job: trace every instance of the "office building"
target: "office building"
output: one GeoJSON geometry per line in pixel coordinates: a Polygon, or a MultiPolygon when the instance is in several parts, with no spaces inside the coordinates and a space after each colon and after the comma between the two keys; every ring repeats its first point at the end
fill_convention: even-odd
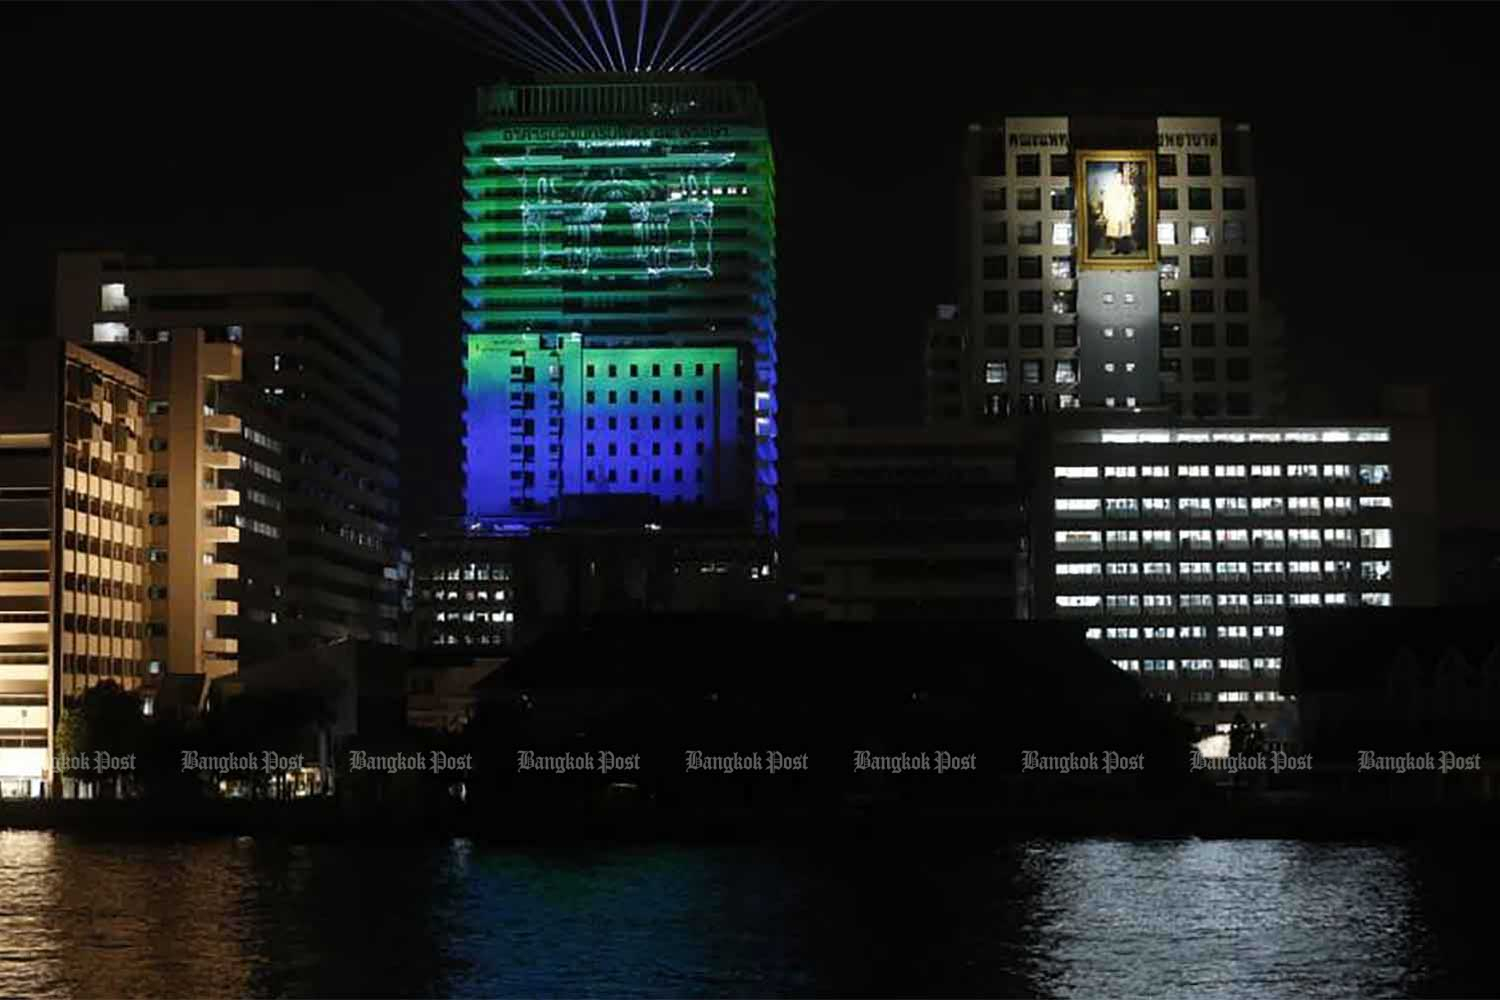
{"type": "MultiPolygon", "coordinates": [[[[397,542],[399,342],[369,298],[344,279],[303,268],[205,266],[111,253],[71,253],[59,257],[56,296],[58,334],[120,359],[148,377],[156,469],[174,498],[161,513],[170,563],[180,563],[173,530],[194,506],[204,510],[218,539],[216,561],[239,566],[237,574],[201,565],[193,575],[213,578],[218,623],[200,630],[204,657],[230,658],[250,667],[289,651],[349,638],[396,643],[402,557],[397,542]]],[[[177,590],[188,583],[179,564],[167,572],[177,590]]]]}
{"type": "Polygon", "coordinates": [[[835,425],[803,427],[797,441],[791,487],[797,500],[789,531],[795,583],[794,611],[827,621],[953,621],[990,623],[1030,617],[1029,560],[1019,427],[930,429],[850,427],[835,425]]]}
{"type": "Polygon", "coordinates": [[[42,340],[13,352],[0,376],[0,796],[38,796],[49,779],[55,732],[63,702],[105,679],[135,691],[149,680],[149,647],[163,626],[147,617],[149,534],[146,435],[146,382],[139,374],[75,345],[42,340]]]}
{"type": "Polygon", "coordinates": [[[648,77],[557,79],[531,86],[494,86],[481,91],[476,125],[465,135],[463,305],[466,347],[467,509],[470,516],[560,522],[569,496],[649,496],[659,502],[662,522],[715,521],[774,536],[778,525],[776,402],[774,173],[764,111],[753,86],[708,82],[680,75],[659,80],[648,77]]]}
{"type": "MultiPolygon", "coordinates": [[[[963,420],[973,422],[1085,406],[1129,409],[1162,407],[1168,413],[1195,417],[1275,415],[1285,403],[1279,324],[1260,298],[1258,206],[1248,124],[1215,118],[1009,117],[969,126],[962,204],[962,315],[968,338],[963,360],[963,420]]],[[[953,394],[929,385],[929,398],[953,394]]],[[[936,415],[951,420],[951,407],[936,415]]]]}
{"type": "Polygon", "coordinates": [[[1081,623],[1097,648],[1157,695],[1172,702],[1207,735],[1225,732],[1236,714],[1268,723],[1277,717],[1286,614],[1300,608],[1431,604],[1437,600],[1434,475],[1430,424],[1420,420],[1292,425],[1233,421],[1176,423],[1086,414],[1050,426],[1037,461],[1033,525],[1038,613],[1081,623]]]}

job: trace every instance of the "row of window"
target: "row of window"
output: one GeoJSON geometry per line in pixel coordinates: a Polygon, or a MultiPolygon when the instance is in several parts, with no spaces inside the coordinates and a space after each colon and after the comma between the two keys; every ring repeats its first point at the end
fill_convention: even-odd
{"type": "MultiPolygon", "coordinates": [[[[1039,315],[1049,312],[1054,315],[1067,316],[1077,312],[1077,294],[1076,289],[1052,289],[1049,295],[1038,289],[1024,289],[1016,292],[1015,312],[1024,315],[1039,315]]],[[[986,316],[1005,315],[1012,311],[1010,291],[1005,289],[988,289],[983,292],[981,307],[986,316]]],[[[1215,289],[1190,289],[1189,296],[1189,311],[1196,313],[1212,313],[1217,311],[1219,299],[1215,289]]],[[[1245,289],[1224,289],[1223,294],[1223,311],[1230,313],[1245,313],[1249,311],[1249,292],[1245,289]]],[[[1182,294],[1176,289],[1164,289],[1158,294],[1162,313],[1182,312],[1182,294]]],[[[589,392],[587,402],[594,402],[593,393],[589,392]]],[[[608,402],[616,402],[612,391],[608,402]]],[[[1127,298],[1133,300],[1133,293],[1126,293],[1127,298]]],[[[637,401],[633,391],[630,402],[637,401]]]]}
{"type": "Polygon", "coordinates": [[[1341,496],[1207,497],[1154,497],[1137,498],[1131,497],[1067,497],[1054,499],[1054,511],[1061,517],[1079,518],[1112,517],[1171,517],[1175,515],[1191,518],[1259,516],[1264,517],[1342,515],[1352,515],[1356,509],[1361,511],[1393,509],[1392,498],[1386,495],[1368,495],[1356,497],[1341,496]]]}
{"type": "MultiPolygon", "coordinates": [[[[607,378],[618,378],[622,367],[628,371],[628,378],[640,378],[643,366],[632,364],[625,366],[612,363],[604,366],[607,378]]],[[[649,368],[649,376],[655,378],[662,377],[663,365],[654,362],[649,368]]],[[[683,377],[686,366],[682,363],[673,363],[672,368],[672,377],[683,377]]],[[[590,363],[585,365],[585,377],[596,378],[598,366],[590,363]]],[[[705,365],[701,363],[691,365],[695,377],[705,376],[705,365]]],[[[554,377],[560,377],[560,372],[554,377]]]]}
{"type": "MultiPolygon", "coordinates": [[[[1158,153],[1156,159],[1158,177],[1177,177],[1181,155],[1186,155],[1187,177],[1213,177],[1213,162],[1210,154],[1194,154],[1158,153]]],[[[1042,154],[1034,153],[1017,153],[1014,158],[1015,176],[1041,176],[1042,154]]],[[[1076,169],[1074,157],[1068,153],[1048,154],[1049,176],[1072,178],[1076,169]]]]}
{"type": "Polygon", "coordinates": [[[1370,549],[1388,549],[1392,547],[1392,531],[1387,528],[1296,528],[1276,529],[1203,529],[1089,530],[1059,530],[1054,533],[1054,543],[1057,551],[1088,551],[1148,548],[1193,550],[1262,548],[1266,549],[1340,547],[1370,549]]]}
{"type": "MultiPolygon", "coordinates": [[[[1043,187],[1035,185],[1015,188],[1015,209],[1022,211],[1041,211],[1043,201],[1043,187]]],[[[1214,207],[1214,187],[1188,186],[1186,190],[1186,207],[1192,211],[1212,211],[1214,207]]],[[[1048,187],[1048,205],[1052,211],[1074,211],[1074,188],[1069,185],[1048,187]]],[[[1244,211],[1247,206],[1246,188],[1238,186],[1226,186],[1221,189],[1221,208],[1226,211],[1244,211]]],[[[1181,186],[1165,186],[1157,189],[1157,207],[1159,211],[1177,211],[1183,202],[1181,186]]],[[[1003,211],[1007,209],[1007,190],[1003,187],[986,188],[982,196],[982,210],[986,212],[1003,211]]]]}
{"type": "MultiPolygon", "coordinates": [[[[652,389],[650,403],[659,404],[663,402],[662,391],[658,389],[652,389]]],[[[638,390],[630,389],[627,396],[629,404],[635,404],[640,402],[640,395],[638,390]]],[[[675,389],[673,393],[672,403],[680,404],[684,402],[684,389],[675,389]]],[[[597,401],[595,390],[585,390],[585,403],[594,405],[597,401]]],[[[606,396],[607,404],[618,404],[618,394],[616,390],[608,390],[606,396]]],[[[694,392],[694,402],[701,403],[705,402],[705,391],[697,388],[694,392]]]]}
{"type": "Polygon", "coordinates": [[[503,589],[472,589],[440,588],[436,589],[422,588],[419,595],[422,600],[443,601],[484,602],[502,602],[506,600],[507,591],[503,589]]]}
{"type": "MultiPolygon", "coordinates": [[[[1219,244],[1229,247],[1245,246],[1248,228],[1243,220],[1225,219],[1219,227],[1211,221],[1157,221],[1157,243],[1164,247],[1182,246],[1207,247],[1219,244]]],[[[1016,223],[1016,245],[1039,246],[1045,244],[1056,247],[1071,247],[1075,245],[1074,223],[1070,221],[1023,221],[1016,223]]],[[[1003,221],[987,221],[980,228],[980,241],[985,246],[1006,246],[1010,244],[1009,222],[1003,221]]]]}
{"type": "Polygon", "coordinates": [[[1219,638],[1246,638],[1258,641],[1276,641],[1284,638],[1285,626],[1280,624],[1220,625],[1215,633],[1209,632],[1209,625],[1197,625],[1095,626],[1086,628],[1085,637],[1089,642],[1112,641],[1124,641],[1189,640],[1206,641],[1213,635],[1219,638]],[[1225,630],[1235,630],[1231,635],[1225,630]]]}
{"type": "MultiPolygon", "coordinates": [[[[1260,608],[1343,606],[1355,604],[1354,595],[1348,592],[1295,593],[1146,594],[1065,594],[1055,596],[1056,608],[1066,611],[1103,611],[1115,613],[1136,613],[1144,610],[1170,613],[1175,611],[1209,613],[1214,612],[1244,612],[1253,607],[1260,608]]],[[[1390,592],[1359,592],[1357,603],[1372,606],[1391,606],[1390,592]]]]}
{"type": "Polygon", "coordinates": [[[469,563],[434,568],[427,574],[431,580],[509,580],[512,568],[507,564],[469,563]]]}
{"type": "MultiPolygon", "coordinates": [[[[1189,323],[1190,342],[1193,347],[1210,348],[1217,346],[1218,323],[1210,322],[1189,323]]],[[[1017,345],[1023,349],[1043,349],[1045,327],[1041,324],[1022,324],[1017,327],[1017,345]]],[[[984,331],[984,347],[989,348],[1009,348],[1012,342],[1010,325],[1002,323],[988,323],[984,331]]],[[[1233,348],[1248,348],[1250,344],[1250,324],[1242,322],[1229,322],[1224,325],[1224,345],[1233,348]]],[[[1053,325],[1053,347],[1058,348],[1071,348],[1079,346],[1076,324],[1053,325]]],[[[1160,326],[1160,346],[1165,349],[1180,348],[1183,344],[1183,323],[1167,323],[1160,326]]],[[[1134,340],[1138,332],[1134,326],[1106,326],[1101,328],[1101,336],[1108,340],[1134,340]]]]}
{"type": "Polygon", "coordinates": [[[1202,673],[1216,670],[1230,673],[1255,671],[1272,672],[1281,670],[1281,657],[1227,657],[1223,658],[1185,658],[1180,661],[1174,658],[1116,659],[1115,663],[1125,669],[1151,671],[1178,671],[1202,673]]]}
{"type": "MultiPolygon", "coordinates": [[[[1009,279],[1009,257],[1004,254],[986,255],[982,261],[982,277],[988,281],[1009,279]]],[[[1040,280],[1043,276],[1043,258],[1040,254],[1016,257],[1016,278],[1020,280],[1040,280]]],[[[1048,272],[1053,280],[1069,280],[1076,276],[1075,258],[1071,254],[1051,257],[1048,272]]],[[[1189,277],[1197,279],[1215,278],[1216,260],[1213,255],[1195,255],[1189,256],[1189,277]]],[[[1249,258],[1243,254],[1225,254],[1223,258],[1223,277],[1234,279],[1248,278],[1249,258]]],[[[1181,258],[1177,256],[1162,256],[1159,263],[1159,274],[1163,280],[1175,281],[1181,278],[1181,258]]],[[[1124,293],[1123,304],[1134,303],[1134,293],[1124,293]]]]}
{"type": "MultiPolygon", "coordinates": [[[[1071,385],[1077,383],[1080,375],[1079,361],[1075,358],[1054,359],[1052,370],[1052,384],[1071,385]]],[[[982,371],[985,385],[1007,385],[1010,380],[1010,363],[1006,360],[988,360],[983,363],[982,371]]],[[[1251,380],[1250,358],[1227,358],[1224,367],[1226,380],[1232,382],[1245,382],[1251,380]]],[[[1028,385],[1043,385],[1043,361],[1039,359],[1023,359],[1020,363],[1021,383],[1028,385]]],[[[1191,370],[1195,381],[1216,381],[1217,358],[1193,358],[1191,370]]],[[[1108,374],[1135,372],[1138,362],[1130,361],[1118,362],[1110,361],[1102,363],[1102,370],[1108,374]]],[[[1181,372],[1181,358],[1166,358],[1161,361],[1161,373],[1169,375],[1181,372]]],[[[1125,331],[1133,335],[1133,329],[1125,331]]]]}
{"type": "MultiPolygon", "coordinates": [[[[1327,463],[1320,466],[1315,463],[1273,464],[1220,464],[1211,466],[1204,464],[1185,464],[1176,466],[1176,475],[1185,478],[1206,478],[1210,477],[1236,479],[1251,478],[1279,478],[1326,479],[1344,482],[1352,480],[1356,474],[1362,485],[1383,485],[1391,481],[1391,467],[1384,463],[1359,464],[1327,463]]],[[[1174,474],[1172,465],[1119,466],[1102,466],[1102,476],[1106,479],[1160,478],[1171,478],[1174,474]]],[[[1055,479],[1098,479],[1101,475],[1101,467],[1092,465],[1076,466],[1054,466],[1055,479]]]]}
{"type": "MultiPolygon", "coordinates": [[[[1170,581],[1177,578],[1194,582],[1206,582],[1215,579],[1234,581],[1256,578],[1281,580],[1289,576],[1320,580],[1324,575],[1336,579],[1353,578],[1354,564],[1348,560],[1229,561],[1183,561],[1175,563],[1164,561],[1099,563],[1095,562],[1060,563],[1055,568],[1058,577],[1094,579],[1106,576],[1112,579],[1170,581]]],[[[1386,583],[1391,578],[1392,564],[1389,560],[1368,560],[1359,563],[1359,580],[1386,583]]]]}

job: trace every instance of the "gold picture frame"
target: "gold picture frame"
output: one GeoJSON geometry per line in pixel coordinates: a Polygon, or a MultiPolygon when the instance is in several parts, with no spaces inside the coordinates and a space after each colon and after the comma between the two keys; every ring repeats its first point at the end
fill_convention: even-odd
{"type": "Polygon", "coordinates": [[[1076,154],[1075,203],[1075,239],[1079,269],[1139,270],[1156,268],[1158,259],[1156,224],[1156,152],[1139,150],[1080,150],[1076,154]]]}

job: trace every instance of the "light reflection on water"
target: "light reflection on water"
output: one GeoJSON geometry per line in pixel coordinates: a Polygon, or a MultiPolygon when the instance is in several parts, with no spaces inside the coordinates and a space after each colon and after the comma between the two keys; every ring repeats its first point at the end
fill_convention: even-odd
{"type": "Polygon", "coordinates": [[[977,854],[889,844],[832,850],[668,847],[527,852],[487,850],[459,840],[448,846],[294,846],[245,838],[172,843],[109,841],[62,834],[0,831],[0,996],[322,996],[1045,995],[1103,997],[1497,995],[1500,980],[1491,969],[1485,912],[1495,896],[1497,866],[1483,846],[1431,848],[1268,841],[1036,841],[977,854]]]}

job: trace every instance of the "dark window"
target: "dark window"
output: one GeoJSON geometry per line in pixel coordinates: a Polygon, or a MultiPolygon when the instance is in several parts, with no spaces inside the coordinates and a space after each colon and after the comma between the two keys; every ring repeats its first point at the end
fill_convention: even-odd
{"type": "Polygon", "coordinates": [[[1024,360],[1022,363],[1022,382],[1025,384],[1040,384],[1042,380],[1042,362],[1039,360],[1024,360]]]}
{"type": "Polygon", "coordinates": [[[1231,313],[1244,313],[1248,311],[1248,292],[1242,289],[1226,290],[1225,297],[1225,311],[1231,313]]]}
{"type": "Polygon", "coordinates": [[[1043,327],[1039,325],[1022,325],[1020,329],[1020,347],[1027,349],[1038,349],[1043,347],[1043,327]]]}
{"type": "Polygon", "coordinates": [[[1245,189],[1240,187],[1224,187],[1223,192],[1223,209],[1228,210],[1244,210],[1246,206],[1246,200],[1245,189]]]}
{"type": "Polygon", "coordinates": [[[1162,324],[1160,336],[1162,348],[1180,348],[1182,341],[1182,325],[1177,323],[1162,324]]]}
{"type": "Polygon", "coordinates": [[[1226,344],[1230,347],[1248,348],[1250,344],[1250,329],[1247,323],[1226,323],[1226,344]]]}
{"type": "Polygon", "coordinates": [[[1163,289],[1160,294],[1160,312],[1165,313],[1177,313],[1181,311],[1181,296],[1179,291],[1174,289],[1163,289]]]}
{"type": "Polygon", "coordinates": [[[1210,289],[1193,289],[1190,293],[1190,306],[1193,313],[1214,312],[1214,292],[1210,289]]]}
{"type": "Polygon", "coordinates": [[[1073,160],[1069,154],[1050,154],[1050,174],[1054,177],[1071,177],[1073,172],[1073,160]]]}
{"type": "Polygon", "coordinates": [[[1187,166],[1188,176],[1200,177],[1211,176],[1212,171],[1211,164],[1211,156],[1204,154],[1188,154],[1188,162],[1187,166]]]}
{"type": "Polygon", "coordinates": [[[1052,293],[1052,303],[1053,313],[1059,315],[1066,315],[1076,312],[1076,292],[1072,289],[1054,289],[1052,293]]]}
{"type": "Polygon", "coordinates": [[[985,327],[984,342],[986,348],[1007,348],[1009,344],[1009,326],[1001,324],[992,324],[985,327]]]}
{"type": "Polygon", "coordinates": [[[1021,210],[1039,210],[1041,206],[1041,190],[1038,186],[1017,188],[1016,196],[1017,208],[1021,210]]]}
{"type": "Polygon", "coordinates": [[[1236,357],[1226,360],[1226,380],[1233,382],[1245,382],[1250,380],[1250,358],[1236,357]]]}
{"type": "Polygon", "coordinates": [[[1181,371],[1181,358],[1177,357],[1166,357],[1164,356],[1159,359],[1159,370],[1162,375],[1174,379],[1180,377],[1181,371]]]}
{"type": "Polygon", "coordinates": [[[1008,292],[1004,290],[990,290],[983,293],[983,309],[986,314],[1006,314],[1009,310],[1008,292]]]}
{"type": "Polygon", "coordinates": [[[1198,416],[1211,416],[1216,415],[1218,407],[1218,399],[1215,393],[1194,393],[1192,400],[1193,413],[1198,416]]]}
{"type": "Polygon", "coordinates": [[[1038,256],[1024,256],[1017,259],[1017,277],[1023,279],[1040,279],[1042,275],[1042,258],[1038,256]]]}
{"type": "Polygon", "coordinates": [[[1189,187],[1188,192],[1189,209],[1193,211],[1212,211],[1212,189],[1202,187],[1189,187]]]}
{"type": "Polygon", "coordinates": [[[1190,278],[1212,278],[1214,273],[1214,262],[1211,256],[1194,255],[1189,257],[1190,269],[1190,278]]]}
{"type": "Polygon", "coordinates": [[[1169,211],[1178,210],[1178,192],[1176,188],[1160,188],[1158,191],[1158,210],[1169,211]]]}
{"type": "Polygon", "coordinates": [[[1158,154],[1157,159],[1157,172],[1160,177],[1171,177],[1177,175],[1177,154],[1158,154]]]}
{"type": "Polygon", "coordinates": [[[992,188],[984,191],[982,198],[982,207],[984,211],[1003,211],[1006,207],[1006,193],[1004,188],[992,188]]]}
{"type": "Polygon", "coordinates": [[[1003,245],[1007,243],[1008,238],[1007,223],[1003,222],[986,222],[982,228],[982,242],[987,245],[1003,245]]]}
{"type": "Polygon", "coordinates": [[[1163,404],[1169,413],[1176,415],[1180,415],[1182,411],[1182,397],[1180,393],[1164,393],[1162,397],[1163,404]]]}
{"type": "Polygon", "coordinates": [[[1251,394],[1242,392],[1232,392],[1227,394],[1226,399],[1228,414],[1234,416],[1248,416],[1251,412],[1251,394]]]}
{"type": "Polygon", "coordinates": [[[1040,154],[1021,154],[1016,157],[1016,175],[1021,176],[1040,176],[1040,154]]]}
{"type": "Polygon", "coordinates": [[[1072,187],[1065,188],[1051,188],[1050,205],[1053,211],[1071,211],[1074,207],[1072,187]]]}
{"type": "Polygon", "coordinates": [[[1039,220],[1035,222],[1021,222],[1019,228],[1018,243],[1029,245],[1041,244],[1042,240],[1042,224],[1039,220]]]}
{"type": "Polygon", "coordinates": [[[983,261],[983,278],[988,279],[1003,279],[1007,277],[1007,256],[986,256],[983,261]]]}
{"type": "Polygon", "coordinates": [[[1248,274],[1248,260],[1247,256],[1240,254],[1225,255],[1225,277],[1230,278],[1246,278],[1248,274]]]}
{"type": "Polygon", "coordinates": [[[1077,326],[1067,325],[1054,327],[1053,332],[1054,347],[1061,348],[1077,347],[1077,326]]]}
{"type": "Polygon", "coordinates": [[[1211,357],[1192,358],[1192,376],[1195,381],[1214,381],[1216,373],[1216,366],[1215,359],[1211,357]]]}
{"type": "Polygon", "coordinates": [[[1040,290],[1021,290],[1018,294],[1018,312],[1025,314],[1039,314],[1043,311],[1042,294],[1040,290]]]}
{"type": "Polygon", "coordinates": [[[1191,343],[1193,347],[1215,347],[1215,328],[1213,323],[1194,323],[1191,327],[1191,343]]]}

